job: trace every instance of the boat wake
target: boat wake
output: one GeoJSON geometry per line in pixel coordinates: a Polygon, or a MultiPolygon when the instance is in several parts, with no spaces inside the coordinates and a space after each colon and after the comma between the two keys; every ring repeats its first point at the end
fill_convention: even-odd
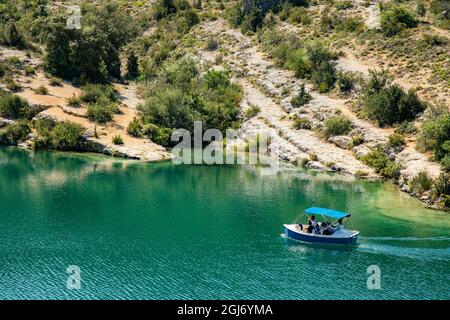
{"type": "Polygon", "coordinates": [[[349,251],[365,253],[377,254],[394,256],[425,260],[442,261],[450,261],[450,238],[446,236],[430,237],[360,237],[356,246],[329,246],[327,247],[323,245],[311,244],[293,240],[292,240],[283,234],[280,236],[289,241],[288,244],[301,244],[301,246],[326,248],[340,251],[346,249],[349,251]],[[418,246],[420,241],[427,242],[433,242],[438,241],[442,242],[449,241],[449,245],[438,248],[403,246],[385,243],[390,241],[409,242],[415,242],[418,246]]]}
{"type": "Polygon", "coordinates": [[[428,237],[367,237],[361,236],[358,238],[362,240],[377,241],[427,241],[450,241],[450,237],[446,236],[428,237]]]}
{"type": "MultiPolygon", "coordinates": [[[[450,247],[438,248],[416,247],[412,247],[389,245],[381,243],[377,243],[373,241],[366,241],[366,239],[361,239],[361,241],[357,247],[355,251],[377,254],[383,254],[411,258],[427,260],[431,260],[450,261],[450,247]]],[[[434,239],[430,241],[448,241],[449,239],[442,240],[438,240],[434,239]]],[[[417,241],[416,239],[411,241],[417,241]]],[[[421,239],[425,241],[422,237],[421,239]]],[[[399,239],[395,239],[396,241],[399,239]]]]}

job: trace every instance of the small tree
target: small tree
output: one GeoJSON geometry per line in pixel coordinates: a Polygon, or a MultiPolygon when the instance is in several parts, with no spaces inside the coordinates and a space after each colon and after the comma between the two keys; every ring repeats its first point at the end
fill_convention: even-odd
{"type": "Polygon", "coordinates": [[[426,8],[425,4],[422,0],[417,3],[416,12],[418,16],[423,17],[426,15],[426,8]]]}
{"type": "Polygon", "coordinates": [[[302,106],[309,102],[312,98],[310,94],[307,91],[306,93],[305,84],[303,83],[300,88],[299,93],[291,99],[291,105],[295,108],[297,108],[302,106]]]}
{"type": "Polygon", "coordinates": [[[127,74],[130,79],[135,79],[138,77],[139,73],[139,67],[138,58],[136,55],[134,50],[131,50],[128,56],[127,69],[127,74]]]}
{"type": "Polygon", "coordinates": [[[351,130],[351,124],[350,120],[349,120],[343,116],[335,116],[328,118],[325,122],[325,127],[324,132],[326,137],[334,136],[339,135],[344,135],[348,134],[351,130]]]}
{"type": "Polygon", "coordinates": [[[384,34],[390,37],[395,35],[402,31],[403,29],[417,27],[417,21],[412,13],[407,9],[403,7],[399,6],[395,6],[395,7],[384,10],[381,15],[381,28],[384,34]]]}

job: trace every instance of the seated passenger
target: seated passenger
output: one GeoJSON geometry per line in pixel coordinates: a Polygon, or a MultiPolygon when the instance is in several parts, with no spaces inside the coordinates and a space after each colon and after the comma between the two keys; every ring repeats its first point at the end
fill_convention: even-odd
{"type": "Polygon", "coordinates": [[[309,218],[308,223],[309,225],[307,231],[308,233],[312,233],[315,228],[317,224],[317,222],[315,220],[315,216],[313,215],[309,218]]]}
{"type": "Polygon", "coordinates": [[[327,235],[332,235],[335,231],[335,230],[332,226],[331,224],[326,224],[326,225],[323,229],[322,234],[327,235]]]}
{"type": "Polygon", "coordinates": [[[340,218],[337,222],[337,223],[335,227],[336,232],[338,230],[340,230],[344,228],[343,224],[343,220],[341,219],[340,218]]]}
{"type": "Polygon", "coordinates": [[[316,224],[314,228],[314,232],[317,234],[321,234],[321,229],[319,225],[320,224],[316,224]]]}

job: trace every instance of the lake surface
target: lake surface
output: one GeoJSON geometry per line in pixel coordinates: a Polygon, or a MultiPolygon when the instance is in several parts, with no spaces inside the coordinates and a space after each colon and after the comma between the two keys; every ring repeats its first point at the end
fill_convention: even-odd
{"type": "Polygon", "coordinates": [[[177,166],[170,163],[140,163],[97,156],[44,152],[34,153],[12,148],[0,148],[0,298],[51,299],[347,299],[450,299],[450,214],[424,209],[420,202],[400,192],[390,183],[365,181],[332,174],[316,173],[295,168],[287,168],[274,175],[266,175],[263,168],[242,166],[177,166]],[[303,208],[322,205],[354,214],[346,226],[360,230],[359,245],[349,250],[330,247],[307,245],[285,239],[282,235],[282,225],[304,217],[303,208]],[[81,270],[81,290],[66,289],[68,265],[78,265],[81,270]],[[381,269],[381,290],[367,289],[367,267],[375,264],[381,269]]]}

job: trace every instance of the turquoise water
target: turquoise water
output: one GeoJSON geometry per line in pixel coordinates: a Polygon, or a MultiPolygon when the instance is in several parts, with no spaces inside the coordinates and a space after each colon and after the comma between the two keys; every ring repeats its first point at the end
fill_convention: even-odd
{"type": "Polygon", "coordinates": [[[425,209],[421,203],[400,192],[389,183],[363,181],[330,174],[319,174],[299,169],[287,168],[275,175],[265,175],[261,168],[238,166],[176,166],[169,163],[147,164],[95,156],[44,152],[32,153],[13,148],[0,148],[0,298],[113,299],[261,299],[450,299],[450,215],[425,209]],[[347,226],[361,231],[359,246],[349,250],[300,244],[281,237],[282,225],[303,217],[301,210],[309,206],[324,206],[354,213],[347,226]],[[66,267],[77,264],[81,269],[81,290],[67,290],[66,285],[66,267]],[[381,268],[381,290],[367,289],[367,266],[376,264],[381,268]]]}

